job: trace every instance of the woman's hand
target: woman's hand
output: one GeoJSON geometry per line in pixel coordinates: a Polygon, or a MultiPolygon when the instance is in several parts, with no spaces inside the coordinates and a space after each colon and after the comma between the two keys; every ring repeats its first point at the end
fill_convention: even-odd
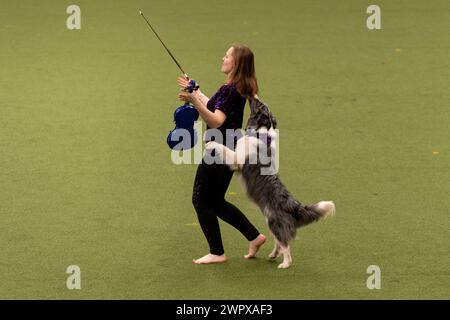
{"type": "Polygon", "coordinates": [[[226,114],[222,111],[217,109],[214,111],[210,111],[207,107],[208,102],[209,98],[204,95],[199,89],[192,92],[184,91],[183,89],[189,85],[189,81],[183,77],[178,77],[177,81],[179,85],[182,89],[182,91],[178,94],[178,100],[184,101],[193,105],[197,109],[199,113],[202,118],[210,128],[217,128],[221,126],[224,122],[226,118],[226,114]]]}
{"type": "Polygon", "coordinates": [[[178,99],[182,101],[184,101],[189,103],[193,103],[194,101],[194,97],[195,91],[192,93],[186,92],[182,92],[178,94],[178,99]]]}
{"type": "Polygon", "coordinates": [[[178,95],[178,99],[189,103],[193,103],[194,99],[193,95],[195,91],[192,93],[190,93],[186,91],[184,91],[189,85],[189,80],[183,76],[184,77],[179,77],[177,78],[177,82],[183,92],[179,93],[178,95]]]}
{"type": "Polygon", "coordinates": [[[177,80],[178,84],[182,89],[183,91],[189,84],[189,80],[184,77],[178,77],[177,80]]]}

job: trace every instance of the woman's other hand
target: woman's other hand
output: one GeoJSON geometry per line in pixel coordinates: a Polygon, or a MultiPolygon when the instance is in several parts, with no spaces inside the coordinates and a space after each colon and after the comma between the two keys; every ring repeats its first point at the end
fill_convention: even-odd
{"type": "Polygon", "coordinates": [[[195,104],[196,98],[198,94],[198,92],[196,91],[194,91],[191,93],[183,91],[178,94],[178,98],[179,100],[194,104],[195,104]]]}

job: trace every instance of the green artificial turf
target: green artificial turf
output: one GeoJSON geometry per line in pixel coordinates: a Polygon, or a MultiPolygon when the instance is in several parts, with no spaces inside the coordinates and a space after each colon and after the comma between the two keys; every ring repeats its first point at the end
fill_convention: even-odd
{"type": "MultiPolygon", "coordinates": [[[[450,110],[450,3],[446,0],[377,0],[382,12],[382,30],[368,30],[366,8],[373,2],[356,0],[260,1],[136,1],[76,0],[81,9],[81,30],[66,29],[66,7],[76,1],[4,1],[0,8],[0,299],[450,299],[449,245],[450,215],[450,110]],[[244,260],[248,242],[236,230],[222,222],[223,241],[229,261],[223,265],[197,266],[190,262],[209,251],[190,199],[196,165],[173,165],[165,139],[173,124],[173,111],[178,107],[176,78],[180,72],[137,12],[143,10],[188,73],[199,82],[203,92],[210,96],[226,80],[220,72],[221,57],[233,42],[243,42],[254,50],[261,99],[270,106],[279,123],[280,177],[292,193],[304,204],[333,199],[338,209],[334,218],[303,228],[291,245],[294,263],[289,270],[277,270],[277,262],[267,260],[273,240],[263,246],[256,260],[244,260]],[[81,267],[81,290],[68,290],[66,269],[70,264],[81,267]],[[381,290],[368,290],[366,267],[377,264],[381,269],[381,290]]],[[[243,210],[263,233],[269,234],[261,213],[247,200],[236,178],[232,179],[227,199],[243,210]]]]}

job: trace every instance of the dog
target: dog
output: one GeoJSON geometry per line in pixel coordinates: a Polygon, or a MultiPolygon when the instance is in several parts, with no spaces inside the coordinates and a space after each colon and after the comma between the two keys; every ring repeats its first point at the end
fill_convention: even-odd
{"type": "Polygon", "coordinates": [[[295,238],[297,229],[324,218],[334,215],[335,211],[335,205],[333,201],[322,201],[309,206],[305,206],[294,198],[284,185],[276,173],[270,174],[262,174],[264,166],[259,159],[258,150],[267,150],[268,156],[273,156],[276,151],[275,143],[277,122],[267,106],[256,97],[249,98],[251,113],[246,126],[246,133],[238,139],[234,151],[214,141],[208,142],[205,146],[206,152],[214,150],[215,157],[230,167],[230,169],[236,171],[248,197],[258,206],[265,218],[269,229],[274,238],[274,247],[269,256],[270,260],[278,257],[281,252],[284,260],[277,267],[281,269],[289,268],[292,263],[289,242],[295,238]],[[252,132],[257,134],[248,134],[252,132]]]}

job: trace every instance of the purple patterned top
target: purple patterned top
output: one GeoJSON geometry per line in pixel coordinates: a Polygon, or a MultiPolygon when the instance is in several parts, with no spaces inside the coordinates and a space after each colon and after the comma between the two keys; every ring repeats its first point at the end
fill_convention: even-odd
{"type": "MultiPolygon", "coordinates": [[[[221,131],[225,139],[226,129],[237,129],[242,128],[244,110],[246,99],[240,95],[236,88],[235,84],[223,84],[219,89],[210,99],[207,104],[207,108],[213,113],[217,108],[226,114],[226,118],[223,124],[217,129],[221,131]]],[[[210,129],[208,125],[206,129],[210,129]]],[[[223,140],[223,144],[227,143],[223,140]]]]}

